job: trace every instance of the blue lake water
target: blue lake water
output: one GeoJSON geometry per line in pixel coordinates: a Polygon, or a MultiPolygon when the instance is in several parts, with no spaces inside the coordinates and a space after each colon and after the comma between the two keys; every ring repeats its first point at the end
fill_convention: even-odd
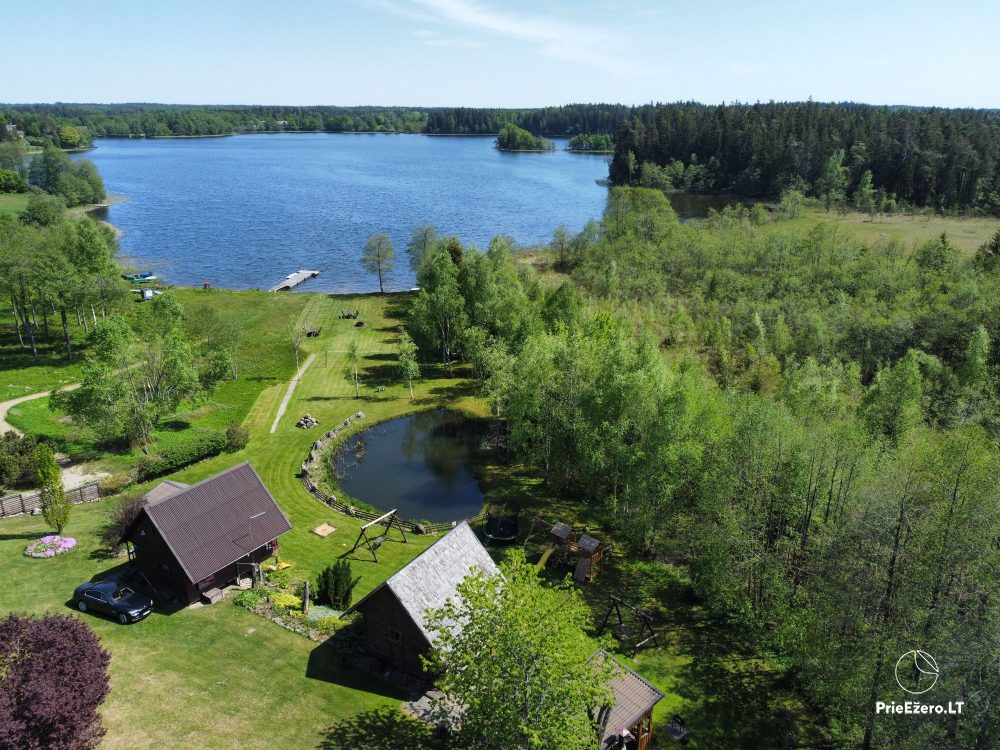
{"type": "Polygon", "coordinates": [[[83,155],[96,163],[109,192],[128,196],[127,200],[104,209],[98,214],[122,229],[121,250],[141,270],[152,270],[169,283],[198,286],[206,279],[219,288],[267,288],[297,268],[319,269],[321,276],[298,287],[303,291],[353,292],[378,290],[377,281],[363,272],[357,260],[367,238],[375,232],[387,231],[397,247],[396,269],[387,277],[387,290],[406,290],[414,284],[403,250],[412,228],[427,220],[443,233],[484,248],[497,233],[511,234],[522,246],[546,242],[560,223],[577,232],[589,219],[601,217],[608,190],[595,182],[608,176],[604,157],[566,152],[564,140],[556,140],[557,151],[546,153],[505,153],[493,148],[493,138],[365,134],[270,134],[201,139],[99,139],[97,148],[83,155]]]}

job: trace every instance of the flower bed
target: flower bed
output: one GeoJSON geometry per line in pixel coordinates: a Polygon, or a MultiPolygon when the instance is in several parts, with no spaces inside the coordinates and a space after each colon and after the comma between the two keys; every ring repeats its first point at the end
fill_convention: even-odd
{"type": "Polygon", "coordinates": [[[76,546],[76,542],[75,538],[56,535],[48,535],[28,545],[25,549],[25,555],[35,558],[48,558],[63,554],[71,550],[76,546]]]}

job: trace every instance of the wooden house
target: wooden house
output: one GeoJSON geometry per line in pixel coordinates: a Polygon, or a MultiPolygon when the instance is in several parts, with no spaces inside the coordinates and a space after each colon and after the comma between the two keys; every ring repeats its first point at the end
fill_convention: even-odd
{"type": "Polygon", "coordinates": [[[432,644],[432,636],[426,625],[426,610],[440,608],[450,598],[455,596],[458,585],[473,571],[478,569],[488,575],[497,574],[496,565],[467,523],[463,522],[345,612],[344,616],[356,611],[363,615],[364,635],[368,648],[393,667],[415,673],[422,673],[421,655],[426,655],[432,644]]]}
{"type": "Polygon", "coordinates": [[[241,577],[248,577],[260,562],[277,552],[277,537],[291,529],[291,525],[251,465],[245,462],[191,486],[172,481],[165,481],[153,488],[145,497],[146,503],[123,538],[130,559],[152,585],[185,603],[193,603],[203,596],[213,601],[221,588],[241,577]]]}
{"type": "Polygon", "coordinates": [[[652,715],[655,705],[664,697],[663,693],[649,683],[636,673],[623,665],[604,651],[598,651],[595,657],[610,660],[615,666],[617,674],[613,677],[609,686],[614,697],[614,705],[599,710],[597,714],[597,728],[601,750],[648,750],[652,740],[652,715]]]}

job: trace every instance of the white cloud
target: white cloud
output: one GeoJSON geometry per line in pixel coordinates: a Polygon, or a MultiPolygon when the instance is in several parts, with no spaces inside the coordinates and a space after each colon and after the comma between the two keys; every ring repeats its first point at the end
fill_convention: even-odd
{"type": "MultiPolygon", "coordinates": [[[[470,32],[496,36],[530,45],[540,54],[553,59],[584,64],[621,74],[633,71],[634,66],[629,63],[624,54],[626,47],[623,39],[609,32],[556,17],[509,11],[499,11],[487,4],[476,0],[410,0],[403,2],[392,0],[369,0],[370,5],[415,20],[436,22],[470,32]]],[[[445,42],[443,37],[438,37],[438,46],[472,46],[471,40],[463,38],[445,42]]]]}

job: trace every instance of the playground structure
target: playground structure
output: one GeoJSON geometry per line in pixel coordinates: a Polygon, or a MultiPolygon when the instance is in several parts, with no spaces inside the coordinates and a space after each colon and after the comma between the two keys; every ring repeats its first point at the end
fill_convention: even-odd
{"type": "Polygon", "coordinates": [[[387,540],[392,529],[396,528],[401,536],[401,541],[408,544],[402,521],[398,518],[396,508],[363,525],[355,544],[347,554],[351,554],[361,546],[367,548],[371,553],[375,561],[378,562],[377,553],[378,548],[387,540]],[[369,529],[377,526],[383,526],[381,533],[375,536],[369,536],[369,529]]]}
{"type": "Polygon", "coordinates": [[[542,570],[554,556],[559,567],[568,567],[572,564],[572,558],[576,556],[574,579],[579,582],[591,582],[597,574],[599,564],[614,551],[610,544],[602,545],[599,540],[587,534],[588,528],[578,538],[570,525],[561,521],[552,522],[536,517],[525,540],[525,546],[537,534],[536,527],[549,527],[550,545],[543,553],[536,566],[542,570]]]}
{"type": "Polygon", "coordinates": [[[597,630],[598,635],[604,631],[613,613],[617,616],[616,634],[621,641],[630,640],[631,632],[628,627],[622,612],[622,607],[634,617],[634,622],[638,626],[637,639],[633,647],[632,656],[644,645],[651,643],[655,646],[659,646],[657,634],[653,628],[653,619],[651,615],[626,601],[615,594],[611,594],[609,607],[597,630]]]}

